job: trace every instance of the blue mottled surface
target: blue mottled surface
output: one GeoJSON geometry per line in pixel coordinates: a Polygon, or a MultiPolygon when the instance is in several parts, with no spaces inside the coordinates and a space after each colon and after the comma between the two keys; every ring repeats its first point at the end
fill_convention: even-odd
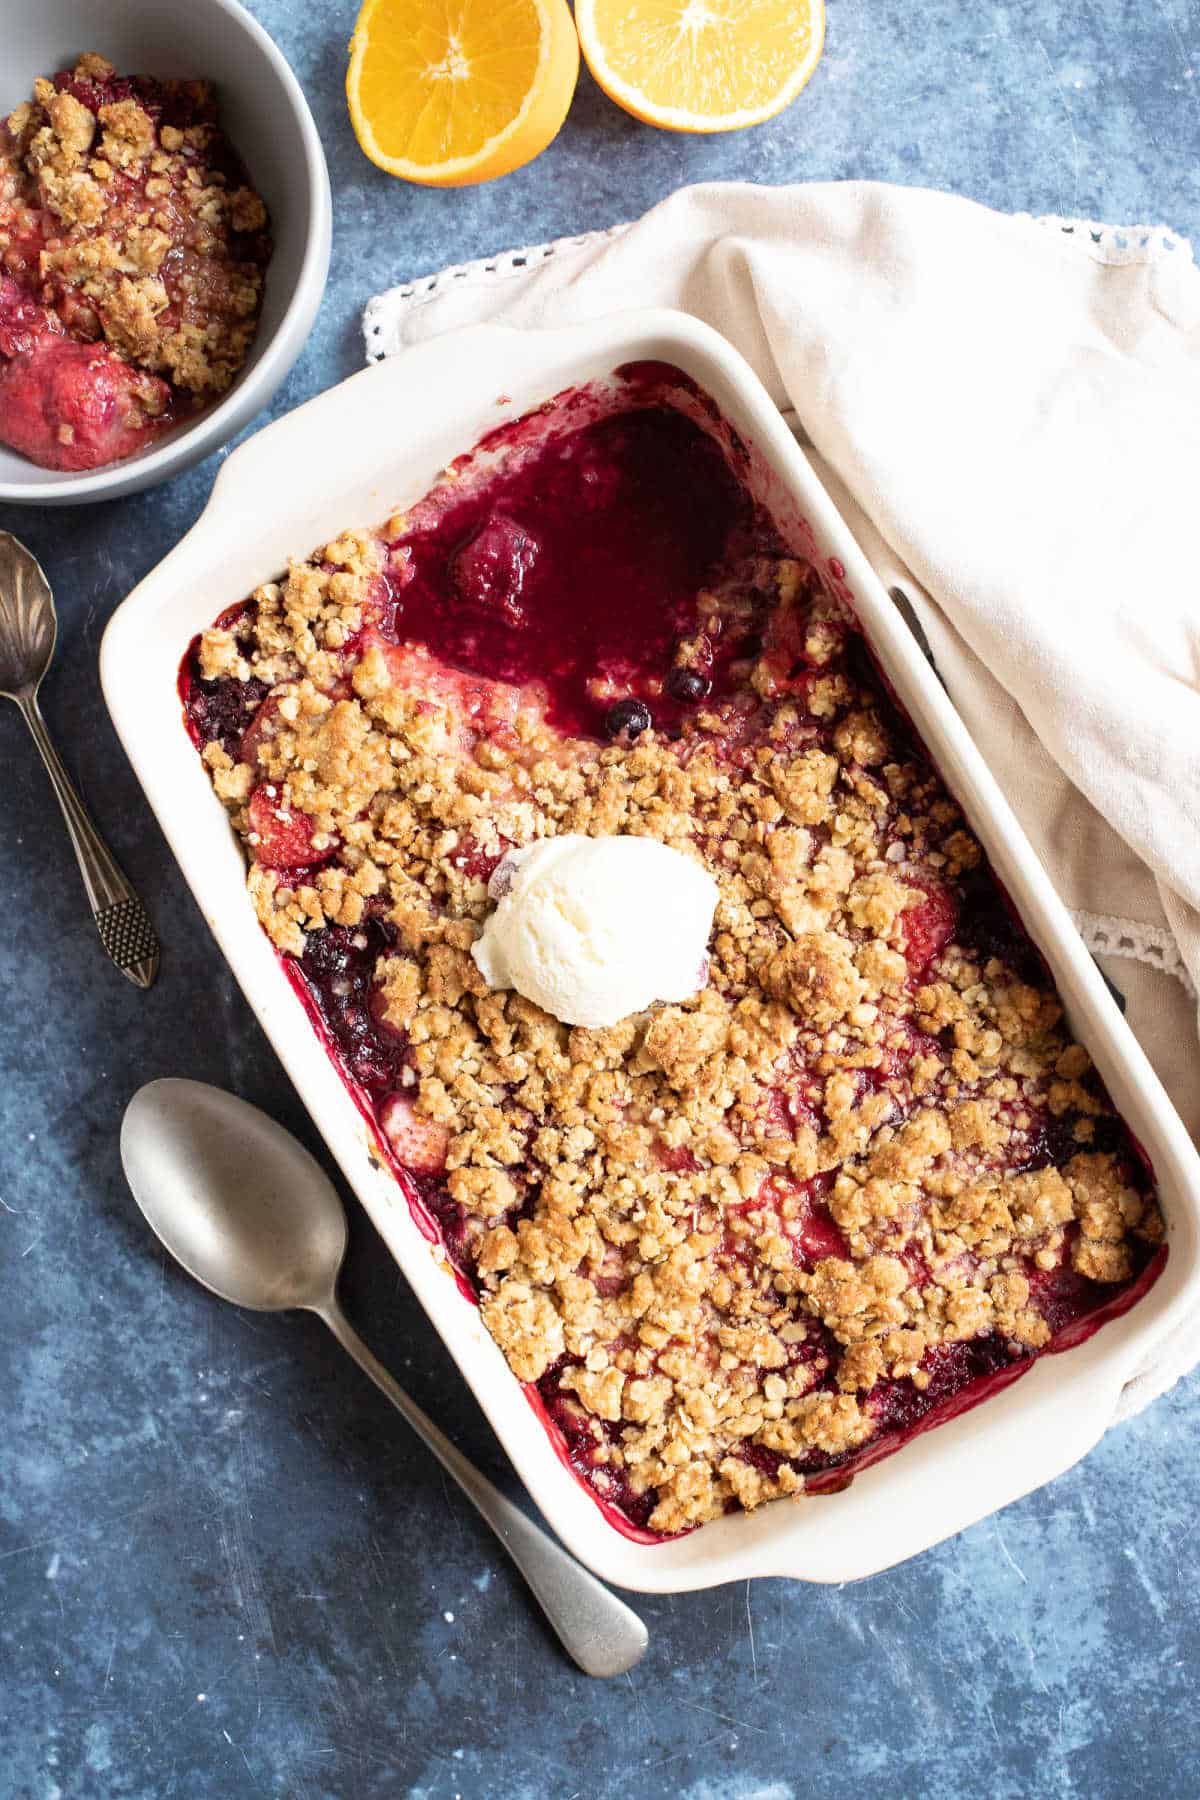
{"type": "MultiPolygon", "coordinates": [[[[163,1265],[119,1176],[115,1138],[122,1104],[142,1080],[172,1072],[224,1082],[277,1114],[316,1147],[313,1133],[203,929],[117,747],[96,685],[96,645],[111,608],[200,512],[215,472],[212,461],[155,493],[68,514],[0,507],[0,523],[29,540],[52,576],[64,625],[45,710],[102,823],[150,904],[168,949],[156,990],[138,995],[98,955],[70,855],[15,715],[0,716],[3,784],[0,1083],[0,1800],[437,1796],[437,1800],[798,1800],[802,1797],[1197,1795],[1200,1380],[1188,1381],[1053,1486],[896,1572],[837,1592],[771,1582],[644,1604],[653,1646],[633,1678],[603,1687],[567,1667],[485,1533],[315,1321],[238,1315],[163,1265]]],[[[961,5],[958,0],[830,0],[828,52],[795,109],[755,133],[711,141],[655,135],[610,107],[585,78],[563,136],[534,166],[484,190],[439,194],[397,186],[360,158],[344,116],[340,84],[353,4],[256,0],[254,8],[301,73],[329,151],[336,206],[333,276],[313,338],[272,410],[281,412],[359,366],[358,306],[371,288],[502,247],[614,222],[692,179],[870,176],[953,188],[1002,207],[1200,228],[1200,8],[1186,0],[961,5]]],[[[488,1431],[402,1284],[358,1218],[346,1299],[379,1351],[481,1462],[500,1473],[488,1431]]]]}

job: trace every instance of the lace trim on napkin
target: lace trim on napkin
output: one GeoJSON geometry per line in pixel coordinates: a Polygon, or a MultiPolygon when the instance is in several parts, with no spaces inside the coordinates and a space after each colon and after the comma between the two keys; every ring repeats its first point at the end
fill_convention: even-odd
{"type": "Polygon", "coordinates": [[[1093,259],[1112,265],[1134,264],[1152,262],[1165,255],[1173,254],[1188,262],[1192,259],[1191,243],[1163,225],[1143,224],[1117,226],[1095,221],[1050,215],[1034,217],[1028,214],[1019,214],[1020,218],[1028,219],[1042,227],[1074,238],[1093,259]]]}
{"type": "Polygon", "coordinates": [[[1172,934],[1167,927],[1145,924],[1118,917],[1071,909],[1071,915],[1088,950],[1095,956],[1124,957],[1142,962],[1177,980],[1191,997],[1196,998],[1196,988],[1172,934]]]}
{"type": "Polygon", "coordinates": [[[425,304],[456,284],[472,287],[515,278],[563,253],[581,250],[619,235],[629,228],[625,222],[607,228],[506,251],[497,255],[447,267],[431,275],[392,288],[370,299],[364,311],[363,330],[368,364],[376,362],[402,348],[398,330],[400,317],[411,308],[425,304]]]}

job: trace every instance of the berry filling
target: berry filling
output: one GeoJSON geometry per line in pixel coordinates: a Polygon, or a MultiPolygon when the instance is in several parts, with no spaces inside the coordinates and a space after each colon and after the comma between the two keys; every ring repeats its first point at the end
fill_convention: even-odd
{"type": "MultiPolygon", "coordinates": [[[[681,644],[695,633],[697,591],[743,527],[752,546],[752,508],[714,443],[677,412],[651,409],[594,422],[459,499],[417,504],[388,548],[389,599],[379,608],[378,629],[394,641],[416,641],[455,667],[517,687],[536,682],[546,690],[548,719],[563,732],[615,737],[622,729],[672,731],[699,694],[674,691],[670,679],[681,644]]],[[[723,693],[731,690],[729,667],[741,651],[744,621],[733,618],[707,676],[723,693]]]]}

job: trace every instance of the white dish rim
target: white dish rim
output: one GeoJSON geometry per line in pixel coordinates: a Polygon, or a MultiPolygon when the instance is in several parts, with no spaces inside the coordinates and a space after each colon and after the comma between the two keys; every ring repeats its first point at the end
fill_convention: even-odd
{"type": "Polygon", "coordinates": [[[934,674],[756,375],[721,335],[682,312],[633,311],[547,332],[475,325],[414,348],[354,376],[261,431],[228,458],[199,522],[116,610],[101,646],[104,697],[132,765],[208,924],[314,1121],[488,1415],[533,1499],[570,1549],[604,1578],[633,1590],[671,1592],[772,1575],[832,1583],[869,1576],[933,1545],[1061,1474],[1087,1452],[1111,1423],[1121,1387],[1200,1300],[1200,1158],[1015,818],[934,674]],[[1041,1359],[1012,1386],[860,1474],[845,1492],[733,1514],[674,1541],[642,1544],[616,1531],[560,1456],[481,1322],[419,1231],[395,1182],[373,1155],[370,1133],[310,1025],[247,901],[241,853],[183,725],[174,676],[189,639],[227,606],[341,528],[372,522],[419,497],[442,466],[485,433],[562,390],[639,359],[671,362],[693,377],[764,459],[808,520],[825,557],[839,559],[870,644],[1055,975],[1070,1021],[1153,1163],[1168,1225],[1171,1255],[1156,1285],[1132,1308],[1070,1352],[1041,1359]],[[403,418],[405,443],[396,444],[393,419],[403,418]]]}

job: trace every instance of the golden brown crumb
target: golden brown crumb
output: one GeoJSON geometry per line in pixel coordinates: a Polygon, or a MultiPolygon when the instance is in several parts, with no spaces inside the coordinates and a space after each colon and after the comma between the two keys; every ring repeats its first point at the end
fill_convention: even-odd
{"type": "Polygon", "coordinates": [[[863,985],[847,942],[830,932],[803,933],[768,959],[761,973],[765,991],[784,1001],[797,1015],[819,1027],[830,1025],[846,1016],[862,997],[863,985]]]}
{"type": "Polygon", "coordinates": [[[116,74],[113,64],[97,52],[84,52],[77,60],[73,73],[77,79],[92,79],[103,82],[116,74]]]}
{"type": "MultiPolygon", "coordinates": [[[[35,277],[37,298],[58,311],[71,334],[85,341],[105,340],[119,356],[146,375],[162,375],[202,399],[226,390],[244,361],[255,331],[268,248],[266,211],[257,193],[244,183],[227,192],[226,156],[218,151],[218,134],[212,126],[156,128],[153,114],[131,97],[91,106],[43,76],[34,83],[33,99],[11,112],[0,138],[0,168],[8,170],[8,190],[0,198],[0,256],[14,231],[19,238],[44,217],[51,228],[37,231],[38,252],[32,268],[10,262],[11,272],[35,277]]],[[[105,58],[87,52],[76,63],[75,77],[80,83],[109,81],[114,71],[105,58]]]]}

